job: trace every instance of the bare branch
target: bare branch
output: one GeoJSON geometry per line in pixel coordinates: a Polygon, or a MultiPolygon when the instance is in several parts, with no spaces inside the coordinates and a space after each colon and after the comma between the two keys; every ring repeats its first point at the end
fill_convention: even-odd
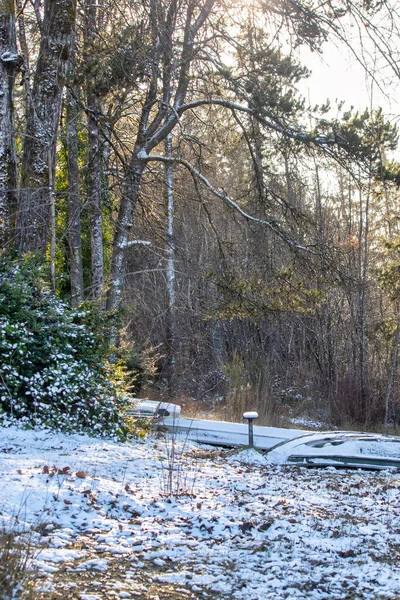
{"type": "Polygon", "coordinates": [[[141,240],[132,240],[126,243],[125,248],[128,248],[136,245],[149,246],[151,245],[151,241],[141,240]]]}
{"type": "Polygon", "coordinates": [[[300,244],[288,234],[281,229],[276,222],[252,216],[245,211],[224,191],[217,190],[209,181],[209,180],[187,161],[181,158],[170,158],[160,155],[148,155],[145,160],[148,162],[152,161],[156,162],[180,164],[188,170],[194,179],[199,181],[215,196],[222,200],[228,205],[236,211],[244,218],[249,221],[254,222],[267,227],[282,240],[291,247],[297,250],[301,250],[313,254],[318,254],[308,247],[300,244]]]}

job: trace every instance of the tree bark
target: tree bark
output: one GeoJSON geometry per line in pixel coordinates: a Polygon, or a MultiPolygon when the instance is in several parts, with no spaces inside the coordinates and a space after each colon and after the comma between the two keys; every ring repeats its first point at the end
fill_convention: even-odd
{"type": "Polygon", "coordinates": [[[99,299],[102,293],[104,277],[103,250],[102,221],[101,182],[101,162],[99,136],[98,117],[99,113],[95,98],[93,94],[88,94],[88,184],[87,193],[90,216],[91,261],[92,270],[91,295],[94,299],[99,299]]]}
{"type": "MultiPolygon", "coordinates": [[[[86,81],[87,93],[88,149],[88,182],[87,193],[90,216],[91,262],[92,269],[91,296],[95,299],[99,299],[102,293],[104,280],[102,217],[101,184],[101,162],[99,120],[101,109],[98,97],[89,76],[86,81]]],[[[87,0],[85,4],[85,31],[86,53],[88,57],[93,48],[97,26],[97,5],[95,0],[87,0]]]]}
{"type": "Polygon", "coordinates": [[[175,22],[177,6],[175,2],[171,2],[170,8],[165,22],[159,22],[159,16],[155,2],[150,2],[153,43],[153,56],[151,74],[145,102],[141,111],[136,141],[127,170],[126,184],[120,205],[113,245],[113,254],[111,267],[110,284],[107,300],[107,310],[117,310],[121,302],[125,275],[126,257],[134,209],[138,197],[140,184],[149,152],[163,142],[179,121],[179,111],[186,97],[190,80],[190,69],[195,55],[194,40],[208,18],[216,0],[205,0],[200,9],[195,1],[190,0],[186,9],[185,22],[180,60],[176,60],[177,68],[176,78],[177,82],[176,89],[172,103],[172,90],[174,79],[174,73],[171,69],[171,61],[166,60],[170,55],[174,32],[173,23],[175,22]],[[157,102],[160,61],[164,63],[164,70],[162,79],[161,102],[157,102]],[[195,8],[199,9],[197,17],[194,16],[195,8]],[[158,109],[153,111],[158,104],[158,109]]]}
{"type": "Polygon", "coordinates": [[[30,57],[29,47],[27,41],[25,22],[25,18],[23,13],[24,7],[22,0],[17,0],[16,4],[19,15],[18,20],[18,38],[19,44],[22,54],[22,76],[25,92],[24,100],[25,106],[25,118],[27,118],[28,112],[28,107],[31,100],[31,80],[30,57]]]}
{"type": "Polygon", "coordinates": [[[49,187],[50,209],[50,277],[51,287],[54,294],[56,290],[56,220],[55,197],[55,187],[53,177],[54,171],[53,173],[52,165],[49,164],[49,187]]]}
{"type": "Polygon", "coordinates": [[[55,169],[57,136],[60,119],[64,83],[68,68],[76,13],[76,0],[46,0],[44,8],[44,16],[42,28],[42,35],[32,92],[32,101],[29,105],[26,131],[23,148],[21,184],[17,224],[18,247],[23,252],[39,250],[44,254],[47,246],[50,221],[50,199],[49,182],[54,176],[55,169]]]}
{"type": "Polygon", "coordinates": [[[399,346],[400,344],[400,305],[397,303],[396,312],[397,322],[390,355],[390,360],[388,366],[387,382],[385,398],[385,403],[384,426],[386,432],[387,432],[389,425],[391,414],[393,389],[397,368],[399,346]]]}
{"type": "Polygon", "coordinates": [[[14,0],[0,0],[0,249],[4,247],[10,236],[17,206],[17,162],[16,158],[13,97],[13,92],[15,77],[22,60],[17,51],[16,42],[15,13],[14,0]]]}
{"type": "Polygon", "coordinates": [[[366,306],[368,278],[369,248],[368,242],[369,230],[369,215],[370,193],[369,188],[366,192],[365,207],[363,207],[363,200],[361,188],[359,191],[360,213],[359,220],[359,279],[358,289],[357,308],[359,324],[359,359],[360,401],[360,418],[364,420],[368,424],[370,417],[371,404],[370,401],[369,378],[368,348],[367,333],[367,310],[366,306]]]}
{"type": "Polygon", "coordinates": [[[73,94],[68,91],[67,96],[66,124],[67,140],[68,166],[68,237],[70,256],[70,271],[71,303],[73,307],[77,307],[82,302],[84,297],[82,256],[81,235],[81,211],[82,209],[79,182],[78,143],[78,130],[77,126],[78,122],[79,112],[77,101],[73,94]]]}
{"type": "Polygon", "coordinates": [[[137,202],[141,180],[146,162],[137,158],[137,152],[134,152],[134,158],[126,175],[124,188],[121,200],[114,238],[113,245],[113,252],[112,256],[110,284],[107,297],[107,310],[111,311],[118,310],[121,304],[124,281],[126,269],[126,253],[128,246],[134,210],[137,202]]]}
{"type": "MultiPolygon", "coordinates": [[[[173,164],[168,162],[165,166],[165,178],[166,200],[167,215],[166,238],[167,264],[166,275],[167,273],[167,328],[168,366],[167,371],[169,392],[171,397],[173,392],[176,361],[176,313],[175,290],[175,251],[174,228],[174,221],[173,164]]],[[[165,141],[165,153],[168,158],[172,158],[172,135],[170,132],[165,141]]]]}

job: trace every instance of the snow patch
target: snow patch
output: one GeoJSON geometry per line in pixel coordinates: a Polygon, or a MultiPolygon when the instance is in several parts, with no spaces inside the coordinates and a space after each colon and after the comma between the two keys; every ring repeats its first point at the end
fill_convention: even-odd
{"type": "Polygon", "coordinates": [[[239,463],[248,465],[261,466],[268,466],[268,461],[264,456],[254,449],[250,448],[251,449],[246,449],[239,452],[235,454],[227,460],[230,463],[239,463]]]}
{"type": "Polygon", "coordinates": [[[169,472],[173,478],[183,477],[195,467],[196,476],[189,493],[185,489],[175,497],[163,496],[166,450],[170,441],[158,438],[124,443],[81,435],[64,435],[47,431],[28,431],[11,427],[0,428],[0,476],[5,493],[0,499],[0,510],[6,523],[15,523],[18,514],[19,531],[33,531],[35,544],[42,536],[46,548],[34,559],[41,575],[40,589],[60,591],[58,586],[61,581],[67,593],[81,600],[94,600],[100,597],[104,585],[118,598],[145,598],[150,592],[140,582],[151,572],[152,583],[166,584],[200,597],[215,597],[221,600],[341,599],[355,596],[368,600],[379,598],[400,598],[400,572],[393,558],[400,546],[400,477],[398,473],[306,468],[268,464],[265,457],[253,449],[246,449],[233,455],[231,450],[206,450],[191,442],[181,445],[169,472]],[[86,478],[75,477],[78,472],[86,473],[86,478]]]}

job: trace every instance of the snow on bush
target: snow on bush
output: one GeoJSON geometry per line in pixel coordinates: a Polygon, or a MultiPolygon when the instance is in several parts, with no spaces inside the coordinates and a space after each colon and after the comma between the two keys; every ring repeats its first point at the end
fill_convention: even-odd
{"type": "Polygon", "coordinates": [[[87,431],[99,434],[123,434],[124,427],[120,411],[123,398],[108,376],[106,359],[98,336],[85,325],[86,312],[81,310],[72,310],[47,289],[42,278],[42,269],[38,260],[31,257],[22,261],[0,259],[0,421],[6,423],[10,418],[19,420],[30,426],[46,426],[65,431],[87,431]]]}

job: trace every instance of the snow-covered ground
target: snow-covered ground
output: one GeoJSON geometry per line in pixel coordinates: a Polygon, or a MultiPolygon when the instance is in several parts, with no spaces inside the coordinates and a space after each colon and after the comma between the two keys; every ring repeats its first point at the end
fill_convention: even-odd
{"type": "Polygon", "coordinates": [[[44,545],[37,559],[41,575],[37,597],[89,600],[112,598],[172,599],[197,598],[255,600],[308,598],[313,599],[400,598],[400,475],[396,472],[339,471],[332,468],[317,470],[268,464],[265,458],[253,450],[236,451],[214,450],[190,444],[174,448],[161,437],[125,444],[75,435],[71,436],[6,428],[0,430],[0,512],[4,521],[35,530],[35,540],[44,545]],[[178,486],[186,493],[173,497],[165,495],[178,486]]]}

